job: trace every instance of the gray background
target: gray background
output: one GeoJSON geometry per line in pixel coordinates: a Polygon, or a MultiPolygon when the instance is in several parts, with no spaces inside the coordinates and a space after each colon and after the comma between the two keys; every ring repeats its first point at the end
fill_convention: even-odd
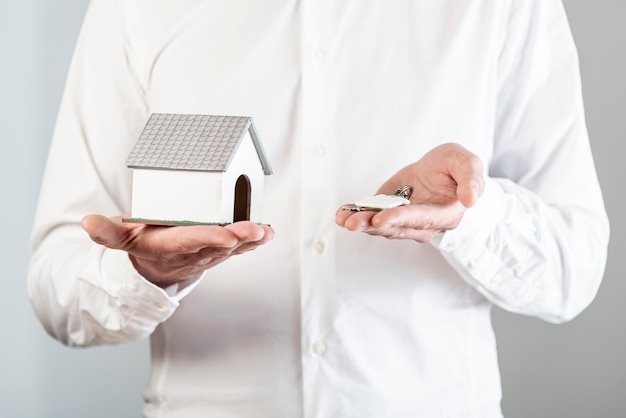
{"type": "MultiPolygon", "coordinates": [[[[28,238],[45,159],[68,65],[87,0],[0,0],[0,184],[3,196],[0,213],[4,223],[0,239],[0,255],[4,273],[0,295],[0,417],[127,417],[140,415],[142,389],[148,377],[148,343],[85,349],[67,349],[47,336],[33,315],[25,290],[28,238]]],[[[612,224],[612,237],[606,276],[597,298],[590,308],[572,322],[557,326],[495,310],[494,323],[497,330],[504,390],[503,407],[507,418],[549,418],[626,417],[626,349],[625,256],[624,196],[622,162],[625,155],[626,85],[623,78],[626,73],[626,3],[622,0],[564,0],[580,54],[588,121],[594,154],[612,224]]]]}

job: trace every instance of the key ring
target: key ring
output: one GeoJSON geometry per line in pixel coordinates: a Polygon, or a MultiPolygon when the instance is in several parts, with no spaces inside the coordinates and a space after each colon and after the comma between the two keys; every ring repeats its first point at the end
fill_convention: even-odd
{"type": "Polygon", "coordinates": [[[413,187],[410,185],[405,185],[399,188],[398,188],[394,195],[399,196],[408,200],[411,196],[413,191],[413,187]]]}

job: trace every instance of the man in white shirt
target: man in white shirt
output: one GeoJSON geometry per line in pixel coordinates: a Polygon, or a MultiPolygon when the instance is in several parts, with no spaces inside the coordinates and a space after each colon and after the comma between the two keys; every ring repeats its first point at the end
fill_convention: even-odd
{"type": "Polygon", "coordinates": [[[576,317],[594,298],[603,274],[609,230],[586,133],[576,52],[560,0],[490,0],[362,2],[308,1],[138,1],[94,0],[89,8],[72,63],[51,149],[33,232],[29,292],[36,312],[48,332],[67,345],[89,346],[152,338],[152,373],[143,414],[149,417],[499,417],[501,392],[490,313],[491,305],[558,323],[576,317]],[[120,223],[119,215],[130,211],[131,176],[123,163],[150,113],[253,115],[275,173],[266,183],[263,217],[272,227],[243,222],[224,227],[147,227],[120,223]],[[407,183],[415,188],[410,205],[375,213],[337,210],[343,204],[373,193],[391,193],[407,183]]]}

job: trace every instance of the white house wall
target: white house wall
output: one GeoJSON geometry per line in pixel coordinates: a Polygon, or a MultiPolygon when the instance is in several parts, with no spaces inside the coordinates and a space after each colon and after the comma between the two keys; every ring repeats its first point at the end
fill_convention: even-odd
{"type": "Polygon", "coordinates": [[[215,222],[221,218],[221,198],[220,193],[223,173],[145,169],[134,169],[133,183],[132,217],[145,219],[165,221],[182,221],[215,222]]]}
{"type": "Polygon", "coordinates": [[[224,173],[224,197],[222,203],[222,216],[232,221],[234,208],[234,202],[235,184],[240,175],[244,174],[248,176],[251,184],[251,197],[250,220],[254,222],[261,222],[262,199],[263,195],[264,175],[260,161],[249,133],[249,131],[242,141],[230,164],[226,173],[224,173]]]}

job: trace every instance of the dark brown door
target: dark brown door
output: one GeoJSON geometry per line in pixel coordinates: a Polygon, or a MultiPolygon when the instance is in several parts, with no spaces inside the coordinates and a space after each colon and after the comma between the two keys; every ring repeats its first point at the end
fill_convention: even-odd
{"type": "Polygon", "coordinates": [[[233,222],[246,220],[250,220],[251,185],[249,178],[245,175],[241,175],[237,180],[235,186],[234,211],[233,222]]]}

